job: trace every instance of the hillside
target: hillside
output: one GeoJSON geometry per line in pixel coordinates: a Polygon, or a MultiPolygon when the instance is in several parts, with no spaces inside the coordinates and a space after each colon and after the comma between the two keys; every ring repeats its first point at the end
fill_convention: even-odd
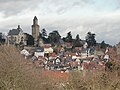
{"type": "MultiPolygon", "coordinates": [[[[114,64],[112,71],[109,71],[109,70],[105,72],[105,71],[98,72],[96,71],[88,72],[82,71],[84,72],[76,71],[72,71],[68,73],[64,73],[57,72],[59,73],[54,72],[42,71],[38,68],[35,67],[34,64],[30,63],[32,62],[28,60],[26,60],[20,55],[18,50],[13,46],[0,46],[0,90],[57,90],[55,89],[62,90],[120,90],[120,63],[118,62],[113,62],[114,64]],[[60,78],[63,77],[65,78],[60,78]]],[[[115,58],[114,54],[113,57],[115,58]]]]}

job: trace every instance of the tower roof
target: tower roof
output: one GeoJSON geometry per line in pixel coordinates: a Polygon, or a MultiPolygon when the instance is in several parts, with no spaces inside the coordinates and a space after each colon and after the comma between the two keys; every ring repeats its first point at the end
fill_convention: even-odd
{"type": "Polygon", "coordinates": [[[34,20],[37,20],[37,17],[35,15],[34,20]]]}

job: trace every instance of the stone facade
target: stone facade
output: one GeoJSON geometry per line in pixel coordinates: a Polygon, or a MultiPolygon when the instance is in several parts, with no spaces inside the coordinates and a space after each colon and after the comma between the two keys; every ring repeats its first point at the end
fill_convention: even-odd
{"type": "Polygon", "coordinates": [[[35,16],[33,20],[32,31],[32,37],[33,35],[35,45],[38,44],[39,33],[39,29],[38,20],[36,16],[35,16]]]}
{"type": "Polygon", "coordinates": [[[35,16],[33,20],[32,31],[32,35],[34,39],[34,45],[37,46],[43,46],[44,45],[43,42],[42,38],[41,38],[39,33],[40,33],[39,25],[38,24],[38,20],[36,16],[35,16]]]}
{"type": "Polygon", "coordinates": [[[25,36],[24,33],[20,27],[20,26],[19,24],[17,29],[13,29],[9,31],[8,36],[8,44],[20,44],[21,42],[25,44],[26,44],[25,40],[25,36]]]}

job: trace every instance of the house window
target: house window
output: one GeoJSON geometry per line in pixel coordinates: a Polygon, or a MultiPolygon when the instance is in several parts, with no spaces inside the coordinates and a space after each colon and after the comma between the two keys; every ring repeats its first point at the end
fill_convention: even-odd
{"type": "Polygon", "coordinates": [[[23,41],[23,37],[21,37],[21,41],[23,41]]]}

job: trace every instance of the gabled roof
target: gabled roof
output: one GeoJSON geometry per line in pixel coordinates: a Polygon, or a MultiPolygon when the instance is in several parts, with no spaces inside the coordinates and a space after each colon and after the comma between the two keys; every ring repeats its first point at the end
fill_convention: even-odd
{"type": "Polygon", "coordinates": [[[13,29],[9,31],[8,35],[18,35],[22,30],[18,24],[18,28],[17,29],[13,29]]]}

